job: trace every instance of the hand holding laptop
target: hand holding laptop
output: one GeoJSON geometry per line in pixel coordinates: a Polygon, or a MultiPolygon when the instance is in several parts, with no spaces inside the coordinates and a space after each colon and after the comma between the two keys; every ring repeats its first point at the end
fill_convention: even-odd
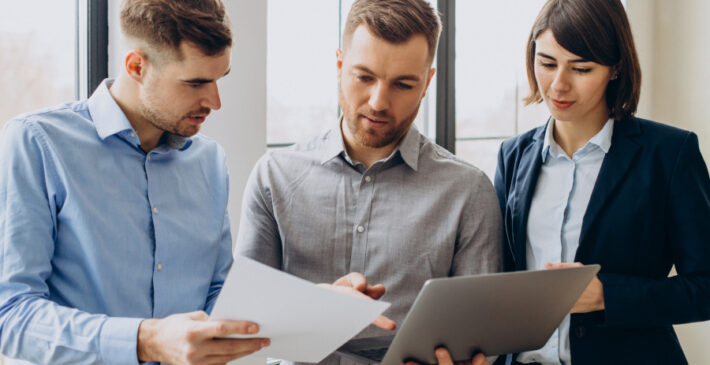
{"type": "MultiPolygon", "coordinates": [[[[440,347],[435,350],[435,356],[438,362],[438,365],[455,365],[450,354],[446,348],[440,347]]],[[[489,365],[487,358],[481,353],[477,353],[470,362],[457,362],[456,365],[489,365]]],[[[419,365],[418,363],[413,361],[409,361],[404,365],[419,365]]]]}
{"type": "MultiPolygon", "coordinates": [[[[603,285],[596,275],[588,285],[585,290],[576,302],[570,311],[570,313],[586,313],[605,309],[603,291],[603,285]]],[[[580,267],[584,265],[580,262],[570,263],[566,263],[546,263],[545,265],[546,269],[555,269],[575,267],[580,267]]]]}

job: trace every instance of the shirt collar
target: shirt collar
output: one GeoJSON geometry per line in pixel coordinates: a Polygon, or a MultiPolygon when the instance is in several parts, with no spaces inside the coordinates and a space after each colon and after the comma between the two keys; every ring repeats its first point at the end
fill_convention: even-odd
{"type": "Polygon", "coordinates": [[[100,138],[103,140],[113,135],[126,131],[131,132],[133,129],[130,123],[110,93],[109,90],[114,81],[113,79],[105,79],[96,89],[88,100],[88,105],[92,120],[100,138]]]}
{"type": "MultiPolygon", "coordinates": [[[[416,127],[412,125],[402,140],[392,153],[386,160],[390,159],[398,153],[401,155],[403,161],[411,168],[416,171],[418,167],[418,161],[420,145],[419,142],[419,132],[416,127]]],[[[341,115],[336,126],[326,133],[324,137],[325,141],[325,146],[321,161],[321,165],[342,154],[352,165],[352,161],[349,157],[345,148],[342,130],[341,128],[343,120],[343,116],[341,115]]]]}
{"type": "MultiPolygon", "coordinates": [[[[611,141],[613,133],[614,120],[611,118],[605,122],[605,124],[601,130],[589,140],[585,146],[594,145],[601,149],[604,153],[608,153],[611,146],[611,141]]],[[[543,147],[541,152],[542,162],[545,163],[548,155],[557,156],[564,154],[562,149],[554,139],[552,133],[555,120],[551,118],[547,124],[543,143],[543,147]]]]}
{"type": "Polygon", "coordinates": [[[402,140],[398,147],[400,153],[402,158],[407,165],[415,171],[417,171],[418,165],[418,161],[420,150],[420,134],[418,130],[414,124],[412,124],[404,138],[402,140]]]}
{"type": "Polygon", "coordinates": [[[330,130],[325,134],[324,139],[325,147],[322,156],[321,160],[321,164],[328,162],[342,153],[345,153],[345,149],[344,144],[342,133],[340,128],[343,118],[342,114],[338,119],[337,124],[330,130]]]}
{"type": "MultiPolygon", "coordinates": [[[[128,119],[111,94],[109,90],[115,79],[104,79],[88,100],[89,113],[99,136],[102,140],[114,135],[120,136],[137,146],[141,143],[128,119]]],[[[165,133],[161,141],[161,145],[155,150],[160,153],[161,147],[165,146],[164,149],[176,149],[182,151],[188,148],[192,143],[191,139],[170,133],[165,133]]]]}

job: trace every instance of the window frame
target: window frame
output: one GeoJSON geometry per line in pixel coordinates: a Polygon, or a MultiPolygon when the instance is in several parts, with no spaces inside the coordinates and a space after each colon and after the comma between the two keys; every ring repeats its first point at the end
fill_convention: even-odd
{"type": "MultiPolygon", "coordinates": [[[[511,136],[479,137],[456,139],[456,93],[455,82],[456,74],[455,65],[456,43],[456,18],[455,14],[456,0],[437,0],[437,7],[442,19],[442,29],[437,54],[436,66],[437,70],[436,95],[435,142],[455,155],[457,141],[493,140],[507,138],[511,136]]],[[[87,66],[86,87],[88,91],[83,97],[88,97],[93,91],[108,75],[108,40],[109,36],[108,25],[108,0],[77,0],[77,8],[80,1],[87,1],[87,21],[86,25],[87,43],[87,66]]],[[[294,143],[266,143],[266,149],[287,147],[294,143]]],[[[340,44],[342,24],[340,24],[338,31],[340,44]]],[[[339,9],[342,13],[342,3],[339,0],[339,9]]],[[[78,9],[77,18],[81,15],[78,9]]],[[[516,133],[518,122],[516,118],[516,133]]],[[[77,87],[78,91],[84,87],[77,87]]],[[[342,14],[339,16],[342,22],[342,14]]]]}
{"type": "MultiPolygon", "coordinates": [[[[108,53],[109,32],[108,21],[108,0],[77,0],[77,18],[81,16],[80,12],[79,1],[87,1],[87,10],[86,14],[87,20],[86,25],[87,53],[86,94],[81,98],[88,97],[103,80],[108,77],[108,68],[109,64],[108,53]]],[[[77,35],[80,33],[77,26],[77,35]]],[[[79,43],[79,35],[76,42],[79,43]]],[[[77,87],[78,91],[82,87],[77,87]]],[[[77,84],[81,83],[78,79],[77,84]]]]}

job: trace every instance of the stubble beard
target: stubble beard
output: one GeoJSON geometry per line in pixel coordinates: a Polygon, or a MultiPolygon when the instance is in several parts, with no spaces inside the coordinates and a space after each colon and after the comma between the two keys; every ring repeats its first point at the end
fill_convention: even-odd
{"type": "Polygon", "coordinates": [[[368,109],[365,114],[353,109],[346,101],[343,94],[342,89],[339,89],[339,100],[341,108],[343,111],[343,118],[351,135],[354,137],[357,143],[369,148],[382,148],[400,140],[408,131],[417,115],[421,101],[420,100],[413,112],[403,120],[398,122],[388,115],[386,111],[378,112],[368,109]],[[360,123],[359,118],[360,114],[364,114],[376,117],[386,119],[391,121],[393,126],[381,133],[371,128],[366,128],[360,123]]]}
{"type": "Polygon", "coordinates": [[[199,114],[208,114],[211,110],[204,108],[195,112],[191,112],[185,115],[175,122],[170,122],[171,118],[168,117],[151,104],[144,104],[142,108],[142,116],[157,129],[184,137],[191,137],[199,132],[201,125],[190,124],[187,119],[190,115],[199,114]]]}

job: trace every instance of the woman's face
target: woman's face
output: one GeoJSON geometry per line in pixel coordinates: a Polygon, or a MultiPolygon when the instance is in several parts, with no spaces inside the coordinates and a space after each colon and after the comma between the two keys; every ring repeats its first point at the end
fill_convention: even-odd
{"type": "Polygon", "coordinates": [[[559,121],[579,123],[600,123],[608,119],[608,108],[606,104],[605,93],[607,85],[612,77],[611,68],[582,58],[568,51],[558,44],[551,30],[547,29],[536,38],[536,49],[534,69],[536,81],[541,94],[553,118],[559,121]]]}

